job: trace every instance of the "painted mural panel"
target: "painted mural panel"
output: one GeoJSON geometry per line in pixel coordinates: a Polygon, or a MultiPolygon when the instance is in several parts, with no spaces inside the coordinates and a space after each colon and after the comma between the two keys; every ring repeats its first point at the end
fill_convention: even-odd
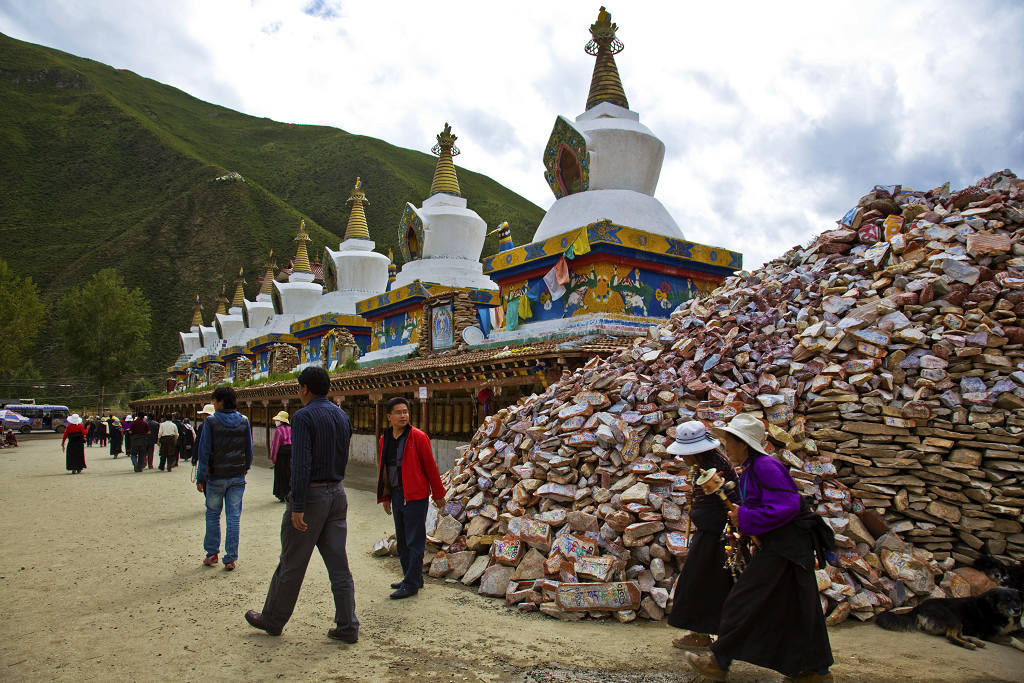
{"type": "Polygon", "coordinates": [[[441,350],[449,348],[453,345],[454,341],[453,310],[453,306],[451,302],[448,303],[436,305],[431,308],[431,343],[434,350],[441,350]]]}
{"type": "Polygon", "coordinates": [[[422,319],[422,309],[417,308],[411,311],[398,313],[373,323],[373,333],[370,350],[374,351],[407,344],[418,343],[420,339],[419,334],[419,326],[422,319]]]}
{"type": "Polygon", "coordinates": [[[592,263],[577,270],[571,268],[565,294],[560,299],[553,299],[541,276],[504,288],[503,294],[506,301],[530,291],[540,292],[536,302],[531,302],[533,317],[523,320],[524,323],[570,317],[592,313],[615,313],[643,317],[668,317],[677,306],[693,298],[710,293],[718,284],[712,281],[669,275],[611,263],[592,263]]]}

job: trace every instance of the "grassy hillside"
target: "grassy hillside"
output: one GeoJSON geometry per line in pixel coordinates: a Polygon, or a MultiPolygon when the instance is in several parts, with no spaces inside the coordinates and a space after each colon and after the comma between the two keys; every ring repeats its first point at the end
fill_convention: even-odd
{"type": "MultiPolygon", "coordinates": [[[[34,277],[49,308],[71,286],[105,267],[116,266],[130,285],[140,287],[159,314],[154,318],[152,353],[142,368],[149,373],[163,369],[177,354],[176,331],[188,326],[193,293],[199,292],[209,319],[218,292],[244,265],[249,274],[247,296],[255,295],[257,267],[270,247],[284,257],[294,255],[293,236],[303,217],[313,239],[310,254],[319,258],[325,244],[336,248],[346,224],[348,190],[358,174],[370,199],[367,216],[379,252],[397,245],[397,224],[405,201],[419,202],[428,195],[435,157],[329,127],[287,124],[249,116],[201,100],[137,74],[0,35],[0,200],[0,234],[4,256],[17,273],[34,277]],[[238,171],[247,182],[214,182],[227,171],[238,171]]],[[[485,176],[459,168],[463,195],[490,226],[509,219],[518,244],[528,240],[544,213],[540,208],[485,176]]],[[[51,323],[44,328],[36,364],[54,369],[59,360],[51,323]]],[[[489,237],[483,253],[496,252],[496,237],[489,237]]]]}

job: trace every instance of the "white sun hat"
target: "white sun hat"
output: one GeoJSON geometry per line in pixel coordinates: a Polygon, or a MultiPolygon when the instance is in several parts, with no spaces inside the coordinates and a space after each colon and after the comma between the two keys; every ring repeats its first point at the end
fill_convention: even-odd
{"type": "Polygon", "coordinates": [[[79,414],[73,413],[67,418],[67,422],[74,425],[82,424],[82,419],[79,414]]]}
{"type": "Polygon", "coordinates": [[[666,452],[675,455],[687,455],[700,453],[716,449],[721,446],[720,442],[708,434],[706,428],[700,421],[694,420],[681,423],[675,429],[675,441],[667,447],[666,452]]]}
{"type": "Polygon", "coordinates": [[[754,416],[747,414],[738,414],[724,427],[718,428],[718,432],[728,433],[740,439],[755,450],[763,454],[769,455],[765,448],[766,434],[763,422],[754,416]]]}

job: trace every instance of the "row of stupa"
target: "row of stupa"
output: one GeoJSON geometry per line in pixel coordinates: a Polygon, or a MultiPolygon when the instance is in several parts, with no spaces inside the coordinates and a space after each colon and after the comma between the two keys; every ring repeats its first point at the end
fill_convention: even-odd
{"type": "Polygon", "coordinates": [[[453,159],[459,152],[447,123],[432,151],[438,156],[429,197],[418,207],[407,203],[399,224],[403,267],[397,272],[390,258],[374,251],[364,210],[367,199],[358,178],[348,200],[351,211],[345,235],[337,251],[325,248],[323,285],[315,281],[306,249],[307,235],[300,226],[296,257],[287,281],[275,281],[272,257],[255,301],[244,300],[241,274],[229,309],[223,304],[211,326],[204,326],[197,298],[191,330],[181,333],[182,354],[170,370],[179,387],[259,377],[272,372],[275,349],[295,348],[292,366],[320,363],[332,369],[356,354],[362,366],[461,348],[522,343],[531,339],[584,334],[633,335],[693,296],[708,292],[743,263],[739,252],[690,242],[655,195],[665,152],[665,144],[630,111],[614,57],[623,48],[609,14],[602,6],[585,49],[596,59],[585,111],[573,120],[558,116],[543,155],[544,175],[556,199],[535,231],[532,243],[514,247],[506,224],[495,228],[501,235],[500,252],[480,260],[488,227],[462,196],[453,159]],[[251,373],[238,370],[251,363],[251,373]]]}

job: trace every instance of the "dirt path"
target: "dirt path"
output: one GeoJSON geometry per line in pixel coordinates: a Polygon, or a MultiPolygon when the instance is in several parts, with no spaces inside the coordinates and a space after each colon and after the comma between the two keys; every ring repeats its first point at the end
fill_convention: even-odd
{"type": "MultiPolygon", "coordinates": [[[[169,474],[151,470],[135,475],[125,457],[113,460],[98,446],[87,450],[88,470],[77,476],[65,473],[58,439],[32,435],[17,450],[0,450],[0,534],[4,540],[0,566],[0,680],[231,680],[646,681],[688,681],[680,654],[669,645],[673,632],[662,624],[563,623],[538,615],[519,615],[473,591],[432,581],[415,599],[390,602],[388,584],[398,576],[397,559],[374,559],[367,554],[372,542],[390,530],[390,523],[369,492],[353,488],[369,478],[354,471],[350,491],[350,561],[356,578],[360,643],[350,646],[326,639],[333,608],[326,572],[318,556],[313,558],[295,614],[281,638],[272,638],[245,625],[243,611],[261,607],[279,548],[279,526],[283,508],[271,495],[272,472],[261,466],[252,470],[244,500],[239,568],[233,573],[202,567],[203,504],[184,466],[169,474]]],[[[995,645],[973,653],[921,634],[890,634],[871,625],[849,624],[831,631],[837,681],[1024,681],[1024,653],[995,645]]],[[[731,681],[780,680],[774,673],[737,663],[731,681]]]]}

